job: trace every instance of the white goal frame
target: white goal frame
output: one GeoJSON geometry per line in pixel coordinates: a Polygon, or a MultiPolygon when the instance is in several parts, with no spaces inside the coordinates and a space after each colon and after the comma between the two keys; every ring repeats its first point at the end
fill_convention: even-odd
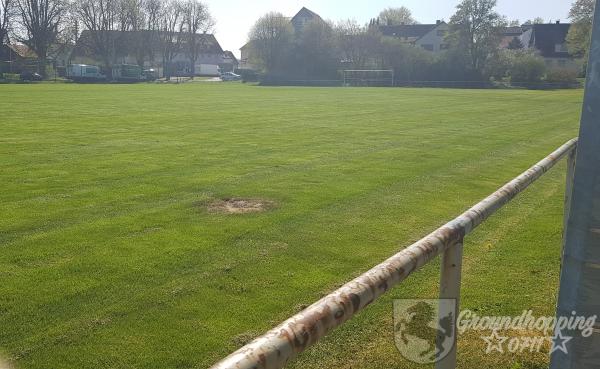
{"type": "Polygon", "coordinates": [[[360,82],[357,84],[351,86],[363,86],[370,87],[385,86],[394,87],[395,83],[395,77],[393,69],[383,69],[379,70],[375,69],[371,69],[367,70],[343,70],[343,85],[348,86],[350,82],[360,82]],[[389,77],[383,78],[369,78],[368,75],[371,74],[376,74],[389,73],[389,77]],[[363,74],[366,76],[356,77],[348,76],[351,74],[363,74]]]}

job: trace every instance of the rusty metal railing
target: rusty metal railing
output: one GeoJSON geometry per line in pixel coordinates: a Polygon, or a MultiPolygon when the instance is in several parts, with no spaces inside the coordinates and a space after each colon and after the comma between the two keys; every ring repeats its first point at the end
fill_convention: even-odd
{"type": "MultiPolygon", "coordinates": [[[[452,298],[459,302],[463,239],[490,216],[538,179],[564,157],[569,155],[569,168],[573,168],[577,139],[572,139],[537,164],[455,219],[435,231],[317,302],[232,354],[211,369],[272,369],[284,367],[291,359],[362,310],[391,288],[404,280],[411,274],[425,265],[437,256],[443,254],[441,278],[440,298],[452,298]]],[[[453,352],[435,366],[439,369],[455,368],[456,363],[456,347],[453,352]]]]}

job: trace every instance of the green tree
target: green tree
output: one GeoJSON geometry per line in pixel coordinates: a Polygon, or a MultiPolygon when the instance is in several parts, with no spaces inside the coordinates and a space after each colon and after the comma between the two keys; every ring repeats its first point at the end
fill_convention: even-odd
{"type": "Polygon", "coordinates": [[[537,17],[532,20],[531,19],[527,20],[524,24],[526,25],[543,24],[545,23],[545,21],[544,19],[540,17],[537,17]]]}
{"type": "Polygon", "coordinates": [[[259,66],[263,71],[271,73],[280,72],[285,66],[285,61],[289,57],[289,53],[293,46],[294,35],[294,31],[290,21],[282,13],[272,12],[265,15],[258,20],[252,28],[249,35],[249,40],[251,47],[250,58],[253,64],[259,66]]]}
{"type": "Polygon", "coordinates": [[[385,68],[393,69],[396,81],[421,81],[430,79],[429,72],[434,60],[434,55],[430,52],[426,51],[419,47],[414,47],[406,44],[397,39],[385,36],[382,40],[382,55],[385,68]]]}
{"type": "Polygon", "coordinates": [[[450,23],[450,32],[448,37],[452,48],[459,50],[460,53],[464,54],[474,75],[481,77],[484,69],[489,58],[497,48],[501,39],[500,30],[506,23],[502,17],[495,11],[496,4],[496,0],[463,0],[457,7],[457,11],[452,17],[450,23]]]}
{"type": "Polygon", "coordinates": [[[397,8],[389,7],[380,12],[379,17],[380,23],[383,25],[390,25],[413,24],[417,24],[417,22],[412,16],[412,12],[406,7],[402,6],[397,8]]]}
{"type": "Polygon", "coordinates": [[[291,56],[293,59],[293,67],[292,74],[297,74],[300,78],[307,79],[335,79],[339,63],[339,57],[337,52],[334,31],[331,25],[319,19],[308,22],[305,26],[301,34],[297,35],[295,46],[291,56]]]}
{"type": "Polygon", "coordinates": [[[585,22],[592,23],[593,19],[595,4],[595,0],[577,0],[572,6],[570,10],[569,15],[570,19],[574,22],[585,22]]]}
{"type": "Polygon", "coordinates": [[[509,69],[509,73],[512,82],[537,83],[541,81],[546,72],[546,66],[542,58],[532,53],[526,52],[517,52],[514,57],[511,65],[509,69]]]}
{"type": "Polygon", "coordinates": [[[493,58],[488,62],[484,71],[484,75],[488,78],[492,78],[497,81],[501,81],[508,76],[514,61],[515,51],[511,50],[500,49],[496,51],[493,58]]]}
{"type": "Polygon", "coordinates": [[[578,72],[570,69],[562,68],[555,68],[557,69],[552,69],[548,71],[546,77],[546,81],[550,83],[573,84],[577,83],[578,72]]]}
{"type": "Polygon", "coordinates": [[[567,43],[569,51],[573,56],[580,57],[586,59],[588,53],[591,37],[594,10],[595,4],[595,0],[577,0],[572,6],[569,14],[572,24],[567,37],[567,43]]]}

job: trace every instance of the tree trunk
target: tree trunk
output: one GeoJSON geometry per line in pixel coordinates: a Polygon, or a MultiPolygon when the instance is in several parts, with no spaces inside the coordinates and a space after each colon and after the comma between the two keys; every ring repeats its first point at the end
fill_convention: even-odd
{"type": "Polygon", "coordinates": [[[136,61],[139,67],[140,67],[143,69],[144,69],[145,57],[143,51],[138,50],[136,58],[136,61]]]}
{"type": "Polygon", "coordinates": [[[47,64],[47,52],[43,50],[42,50],[38,52],[38,73],[45,79],[47,76],[47,72],[46,68],[47,64]]]}
{"type": "Polygon", "coordinates": [[[168,56],[167,58],[165,58],[163,69],[163,73],[165,76],[167,81],[170,81],[172,76],[171,73],[172,73],[171,66],[171,60],[168,56]]]}
{"type": "Polygon", "coordinates": [[[112,80],[112,70],[110,61],[110,57],[106,57],[104,63],[105,70],[106,76],[107,79],[112,80]]]}
{"type": "Polygon", "coordinates": [[[163,67],[163,76],[168,82],[170,79],[170,75],[168,69],[167,63],[167,59],[166,56],[163,55],[162,65],[163,67]]]}

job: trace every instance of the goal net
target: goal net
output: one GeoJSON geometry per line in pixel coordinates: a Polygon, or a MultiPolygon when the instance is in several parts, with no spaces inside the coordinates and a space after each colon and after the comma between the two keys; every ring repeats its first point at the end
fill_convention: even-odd
{"type": "Polygon", "coordinates": [[[369,87],[394,87],[394,70],[343,70],[344,86],[369,87]]]}

